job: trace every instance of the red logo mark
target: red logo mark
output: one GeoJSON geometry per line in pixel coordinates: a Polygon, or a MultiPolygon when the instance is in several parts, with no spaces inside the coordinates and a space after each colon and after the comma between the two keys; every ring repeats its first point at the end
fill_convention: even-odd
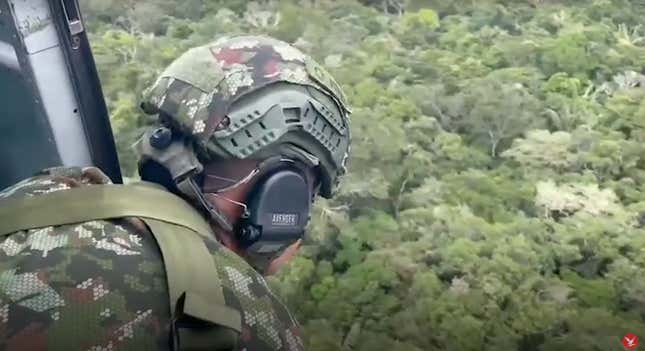
{"type": "Polygon", "coordinates": [[[636,348],[637,347],[639,342],[637,336],[633,334],[629,333],[623,337],[622,342],[623,346],[628,350],[632,350],[636,348]]]}

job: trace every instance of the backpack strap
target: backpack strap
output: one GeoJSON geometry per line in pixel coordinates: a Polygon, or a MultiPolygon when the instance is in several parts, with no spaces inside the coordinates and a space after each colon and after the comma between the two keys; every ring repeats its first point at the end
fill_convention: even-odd
{"type": "Polygon", "coordinates": [[[137,183],[132,185],[115,185],[111,184],[87,186],[35,196],[0,200],[0,236],[5,236],[18,231],[98,220],[137,217],[145,222],[156,240],[162,255],[167,277],[173,326],[173,345],[176,350],[227,350],[235,348],[241,328],[241,312],[226,305],[219,276],[211,255],[204,242],[212,237],[210,226],[196,210],[182,199],[166,191],[145,183],[137,183]]]}
{"type": "Polygon", "coordinates": [[[0,219],[11,218],[11,220],[0,220],[0,236],[23,230],[76,223],[80,223],[93,220],[133,217],[155,219],[185,227],[204,237],[209,237],[211,232],[209,225],[197,211],[181,198],[147,183],[142,182],[129,185],[121,185],[109,184],[86,186],[34,196],[11,198],[0,200],[0,219]]]}

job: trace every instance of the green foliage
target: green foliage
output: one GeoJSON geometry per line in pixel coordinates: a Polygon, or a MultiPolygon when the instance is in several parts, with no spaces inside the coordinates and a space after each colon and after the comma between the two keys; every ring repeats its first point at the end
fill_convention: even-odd
{"type": "Polygon", "coordinates": [[[556,170],[569,169],[574,162],[573,158],[575,154],[571,153],[572,143],[572,139],[571,134],[564,132],[555,132],[553,134],[546,130],[532,130],[527,133],[526,139],[516,139],[511,148],[505,151],[501,156],[515,159],[522,167],[530,167],[538,169],[548,167],[556,170]]]}
{"type": "Polygon", "coordinates": [[[583,91],[583,83],[580,79],[574,78],[570,78],[567,73],[563,72],[558,72],[549,78],[544,89],[548,92],[557,93],[564,95],[568,97],[575,97],[581,95],[583,91]]]}
{"type": "Polygon", "coordinates": [[[466,136],[467,140],[474,145],[488,151],[492,157],[497,157],[502,148],[507,147],[511,140],[529,129],[542,127],[545,122],[540,116],[540,103],[528,88],[522,84],[522,72],[511,73],[509,81],[501,77],[496,77],[491,74],[484,78],[470,79],[468,85],[464,86],[460,92],[443,102],[447,105],[444,112],[440,112],[440,120],[445,129],[458,132],[466,136]]]}
{"type": "Polygon", "coordinates": [[[597,58],[590,57],[587,47],[588,41],[583,34],[576,33],[562,35],[553,39],[546,41],[544,51],[542,57],[542,67],[548,73],[553,73],[562,72],[578,76],[583,78],[592,77],[594,69],[599,65],[597,58]]]}
{"type": "Polygon", "coordinates": [[[277,38],[291,43],[295,42],[302,34],[306,26],[306,16],[302,16],[301,10],[298,6],[290,4],[285,4],[279,10],[281,20],[274,30],[270,31],[272,35],[277,38]]]}
{"type": "Polygon", "coordinates": [[[137,97],[159,72],[185,49],[226,35],[266,33],[295,44],[329,68],[344,88],[353,107],[350,171],[337,198],[317,201],[303,253],[270,282],[301,320],[308,350],[618,350],[621,337],[628,332],[645,335],[645,269],[645,159],[645,31],[640,27],[645,9],[638,1],[616,0],[571,1],[327,0],[291,0],[251,2],[235,0],[146,1],[82,0],[125,175],[134,176],[136,160],[130,146],[153,121],[138,110],[137,97]]]}
{"type": "Polygon", "coordinates": [[[412,47],[419,45],[423,45],[432,40],[434,31],[440,27],[440,19],[436,12],[430,9],[422,9],[416,12],[409,12],[403,15],[398,26],[398,32],[403,44],[407,46],[412,47]]]}

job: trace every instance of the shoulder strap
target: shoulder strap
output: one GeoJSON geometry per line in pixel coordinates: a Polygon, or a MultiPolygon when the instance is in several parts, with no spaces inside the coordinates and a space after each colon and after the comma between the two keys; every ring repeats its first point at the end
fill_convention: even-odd
{"type": "Polygon", "coordinates": [[[211,256],[203,240],[211,235],[210,226],[191,206],[182,199],[168,192],[143,183],[131,185],[92,185],[30,197],[12,198],[0,201],[0,236],[23,230],[84,222],[93,220],[132,217],[142,218],[150,229],[161,251],[166,271],[173,322],[175,347],[180,350],[225,350],[234,348],[241,329],[241,314],[226,305],[218,274],[211,256]]]}
{"type": "Polygon", "coordinates": [[[137,183],[132,185],[115,185],[111,184],[86,186],[29,197],[9,198],[5,200],[0,200],[0,236],[10,234],[17,231],[43,227],[85,222],[91,220],[133,217],[156,219],[182,226],[207,237],[210,230],[208,223],[187,203],[182,199],[166,191],[149,186],[144,183],[137,183]]]}

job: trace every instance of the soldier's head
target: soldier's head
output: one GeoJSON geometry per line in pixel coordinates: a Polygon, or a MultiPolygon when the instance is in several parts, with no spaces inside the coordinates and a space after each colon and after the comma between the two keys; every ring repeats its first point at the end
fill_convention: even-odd
{"type": "Polygon", "coordinates": [[[345,172],[350,147],[349,110],[343,91],[329,74],[308,56],[288,44],[268,37],[244,36],[222,39],[210,44],[191,49],[172,63],[146,92],[141,106],[146,113],[158,116],[159,126],[145,134],[137,145],[140,156],[139,169],[142,179],[160,183],[190,201],[210,218],[220,241],[247,259],[258,269],[264,271],[273,263],[284,261],[299,244],[308,222],[311,205],[317,195],[332,198],[345,172]]]}

